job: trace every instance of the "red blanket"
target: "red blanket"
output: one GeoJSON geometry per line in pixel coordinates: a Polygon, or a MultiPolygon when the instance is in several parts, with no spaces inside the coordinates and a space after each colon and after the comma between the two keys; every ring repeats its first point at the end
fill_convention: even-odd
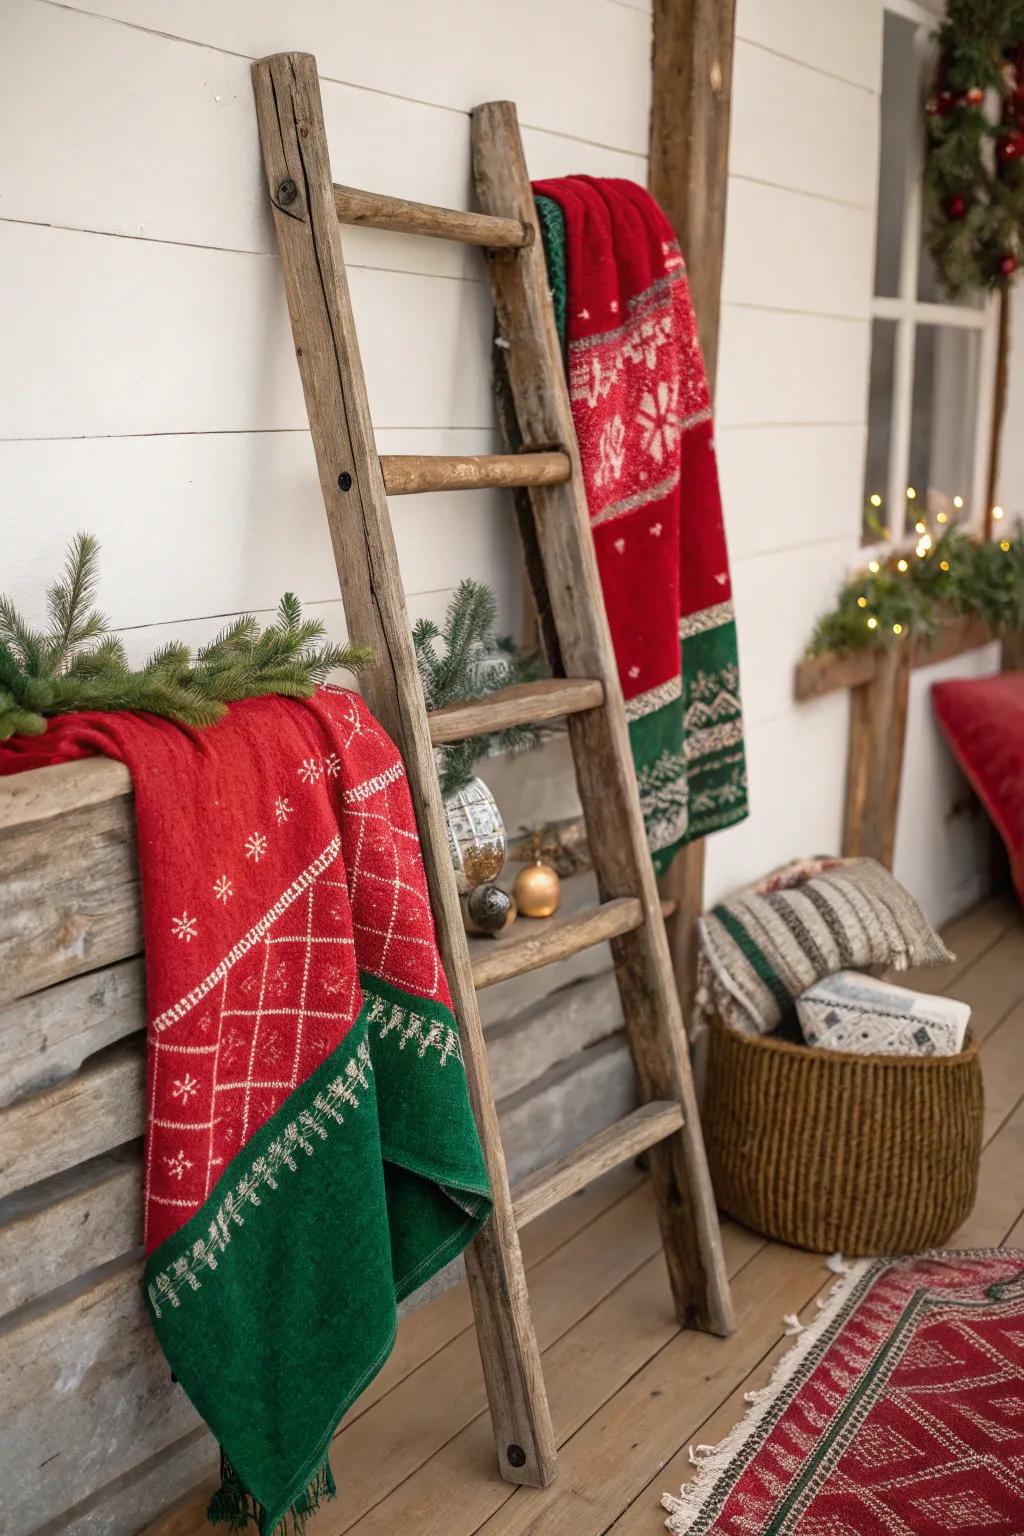
{"type": "Polygon", "coordinates": [[[746,816],[746,779],[733,606],[712,431],[710,399],[682,257],[669,222],[648,193],[629,181],[578,176],[534,183],[557,310],[562,309],[570,393],[602,586],[624,695],[649,844],[660,869],[680,845],[746,816]]]}
{"type": "Polygon", "coordinates": [[[0,774],[101,753],[127,763],[133,779],[143,902],[148,1004],[148,1123],[144,1159],[147,1298],[158,1334],[177,1377],[221,1441],[230,1463],[215,1514],[231,1520],[251,1512],[268,1532],[288,1508],[301,1516],[331,1484],[324,1456],[342,1411],[385,1359],[393,1339],[396,1301],[457,1253],[488,1214],[487,1188],[434,928],[404,766],[393,744],[355,693],[327,688],[306,702],[265,697],[234,704],[224,722],[198,733],[145,714],[83,714],[56,721],[44,737],[17,739],[0,750],[0,774]]]}

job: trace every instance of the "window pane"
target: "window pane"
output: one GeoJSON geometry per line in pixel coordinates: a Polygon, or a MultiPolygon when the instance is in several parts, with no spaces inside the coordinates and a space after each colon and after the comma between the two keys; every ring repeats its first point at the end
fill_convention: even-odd
{"type": "Polygon", "coordinates": [[[916,136],[921,135],[920,100],[921,96],[920,65],[915,45],[916,25],[899,15],[885,11],[884,27],[878,215],[876,239],[875,295],[893,297],[898,295],[901,244],[903,231],[907,159],[916,136]]]}
{"type": "Polygon", "coordinates": [[[914,355],[914,379],[908,487],[914,488],[913,509],[920,515],[926,514],[930,526],[969,519],[971,511],[976,419],[982,338],[979,332],[961,328],[920,325],[916,333],[914,355]]]}
{"type": "Polygon", "coordinates": [[[887,492],[892,418],[896,322],[887,320],[874,320],[872,326],[872,339],[868,409],[868,427],[862,527],[862,543],[873,543],[883,536],[888,526],[887,492]]]}

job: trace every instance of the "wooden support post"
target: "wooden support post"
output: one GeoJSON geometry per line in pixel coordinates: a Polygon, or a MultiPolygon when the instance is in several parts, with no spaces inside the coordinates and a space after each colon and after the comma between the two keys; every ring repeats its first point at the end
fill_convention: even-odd
{"type": "Polygon", "coordinates": [[[888,868],[892,868],[906,730],[910,674],[914,657],[914,640],[906,638],[878,656],[871,680],[851,689],[851,712],[843,850],[845,856],[867,856],[877,859],[888,868]]]}
{"type": "Polygon", "coordinates": [[[417,819],[441,955],[459,1025],[470,1094],[485,1156],[493,1201],[493,1215],[465,1255],[501,1471],[507,1480],[543,1486],[555,1475],[556,1455],[489,1076],[484,1039],[448,845],[443,811],[380,464],[376,452],[342,252],[315,59],[307,54],[286,52],[255,63],[253,71],[259,129],[296,350],[350,638],[370,648],[375,662],[364,678],[373,711],[397,742],[405,763],[417,819]]]}
{"type": "MultiPolygon", "coordinates": [[[[736,0],[654,0],[649,188],[675,228],[685,259],[712,399],[715,388],[726,209],[732,70],[736,0]]],[[[677,906],[667,926],[674,971],[684,1010],[688,1011],[696,986],[696,923],[704,904],[705,842],[700,840],[684,845],[661,881],[662,896],[677,906]]]]}

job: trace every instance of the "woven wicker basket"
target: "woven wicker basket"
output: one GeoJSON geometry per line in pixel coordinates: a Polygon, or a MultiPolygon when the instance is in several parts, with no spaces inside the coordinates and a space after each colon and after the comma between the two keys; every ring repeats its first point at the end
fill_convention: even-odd
{"type": "Polygon", "coordinates": [[[843,1054],[737,1033],[715,1019],[711,1031],[704,1126],[715,1189],[720,1205],[741,1222],[768,1236],[814,1251],[860,1255],[906,1252],[943,1244],[970,1211],[975,1198],[982,1129],[982,1081],[977,1045],[969,1035],[965,1051],[953,1057],[900,1058],[843,1054]]]}

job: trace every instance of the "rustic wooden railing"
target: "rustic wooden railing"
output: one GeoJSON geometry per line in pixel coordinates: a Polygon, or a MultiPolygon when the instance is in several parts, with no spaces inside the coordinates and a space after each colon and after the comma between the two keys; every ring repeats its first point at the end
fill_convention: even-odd
{"type": "MultiPolygon", "coordinates": [[[[968,616],[948,620],[935,634],[925,640],[905,635],[887,651],[866,651],[843,656],[830,653],[803,659],[796,668],[795,695],[798,701],[810,700],[839,689],[851,690],[851,715],[842,852],[847,856],[866,855],[892,866],[905,742],[910,678],[912,670],[953,658],[999,639],[985,623],[968,616]]],[[[1002,636],[1002,668],[1024,666],[1024,635],[1002,636]]]]}

